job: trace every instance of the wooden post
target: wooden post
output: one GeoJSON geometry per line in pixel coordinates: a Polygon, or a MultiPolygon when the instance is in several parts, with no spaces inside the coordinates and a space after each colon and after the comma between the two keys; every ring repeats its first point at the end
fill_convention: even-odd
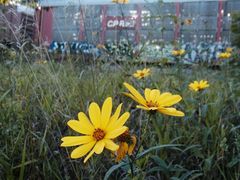
{"type": "Polygon", "coordinates": [[[176,7],[176,11],[177,23],[175,25],[174,40],[177,40],[179,38],[180,34],[180,26],[178,21],[180,16],[180,4],[178,1],[175,5],[176,7]]]}
{"type": "Polygon", "coordinates": [[[101,8],[101,12],[102,20],[101,27],[100,38],[99,42],[100,40],[100,44],[104,44],[105,40],[106,31],[107,21],[107,7],[108,9],[107,5],[102,5],[101,8]]]}
{"type": "Polygon", "coordinates": [[[85,32],[85,27],[84,23],[85,17],[84,19],[85,13],[85,12],[81,6],[80,9],[80,29],[79,36],[79,40],[84,40],[85,38],[84,34],[85,32]]]}
{"type": "Polygon", "coordinates": [[[53,17],[53,13],[51,12],[54,10],[50,7],[46,7],[48,8],[42,8],[41,11],[42,11],[40,16],[41,16],[40,28],[39,32],[40,30],[40,38],[41,36],[40,42],[42,43],[46,43],[50,44],[52,40],[52,33],[53,17]]]}
{"type": "Polygon", "coordinates": [[[217,25],[216,40],[217,41],[221,41],[222,31],[223,17],[224,13],[223,6],[223,1],[221,0],[219,0],[218,5],[218,12],[217,25]]]}
{"type": "Polygon", "coordinates": [[[135,35],[135,41],[137,44],[140,43],[141,38],[140,36],[141,22],[142,9],[141,5],[137,4],[136,6],[137,14],[136,22],[135,35]]]}

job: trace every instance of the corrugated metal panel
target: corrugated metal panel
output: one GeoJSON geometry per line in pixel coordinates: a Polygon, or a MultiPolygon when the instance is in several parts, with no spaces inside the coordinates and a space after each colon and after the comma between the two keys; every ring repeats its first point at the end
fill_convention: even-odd
{"type": "MultiPolygon", "coordinates": [[[[113,4],[112,1],[113,0],[40,0],[39,2],[41,6],[46,6],[44,7],[51,6],[60,6],[77,5],[92,5],[109,4],[113,4]]],[[[163,0],[164,3],[181,2],[205,2],[216,1],[220,1],[218,0],[163,0]]],[[[151,3],[158,2],[158,0],[129,0],[129,4],[134,4],[147,3],[151,3]]],[[[224,1],[231,1],[229,0],[221,0],[224,1]]]]}

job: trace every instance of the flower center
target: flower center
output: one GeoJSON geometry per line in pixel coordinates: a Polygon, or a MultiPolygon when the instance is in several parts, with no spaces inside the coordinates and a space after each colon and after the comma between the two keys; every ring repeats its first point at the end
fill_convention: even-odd
{"type": "Polygon", "coordinates": [[[105,134],[105,133],[102,129],[98,128],[96,129],[95,130],[92,136],[98,141],[102,140],[104,138],[105,134]]]}
{"type": "Polygon", "coordinates": [[[118,136],[117,140],[122,143],[126,142],[126,143],[130,145],[130,144],[134,143],[132,142],[132,138],[129,132],[129,130],[126,130],[124,133],[119,136],[118,136]]]}
{"type": "Polygon", "coordinates": [[[158,107],[158,103],[157,102],[149,101],[146,103],[148,107],[158,107]]]}
{"type": "Polygon", "coordinates": [[[127,130],[117,138],[120,142],[126,142],[129,138],[130,137],[129,130],[127,130]]]}
{"type": "Polygon", "coordinates": [[[146,76],[145,75],[145,73],[141,72],[140,75],[142,77],[146,76]]]}

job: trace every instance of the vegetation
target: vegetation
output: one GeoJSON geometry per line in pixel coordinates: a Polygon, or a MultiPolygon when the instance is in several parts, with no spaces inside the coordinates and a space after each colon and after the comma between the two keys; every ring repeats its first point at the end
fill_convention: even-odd
{"type": "Polygon", "coordinates": [[[1,57],[0,74],[0,124],[1,128],[0,151],[0,175],[6,179],[97,179],[152,179],[240,179],[240,173],[240,99],[239,66],[233,64],[222,66],[221,70],[213,70],[201,65],[197,65],[186,68],[174,66],[168,67],[157,66],[151,67],[150,75],[142,79],[136,79],[131,75],[138,69],[144,69],[144,65],[129,65],[127,61],[121,65],[110,62],[92,61],[85,63],[68,58],[65,62],[60,63],[53,60],[45,61],[45,58],[32,62],[34,52],[29,53],[21,51],[16,54],[4,52],[1,57]],[[121,102],[123,103],[122,112],[130,112],[130,117],[126,123],[131,133],[137,135],[137,144],[133,153],[119,162],[115,162],[115,158],[110,152],[105,150],[102,155],[95,155],[84,164],[82,159],[70,159],[70,152],[74,149],[60,147],[62,137],[69,135],[78,135],[67,127],[67,120],[76,119],[79,111],[87,113],[87,108],[92,101],[102,104],[108,96],[112,97],[114,110],[121,102]],[[169,92],[180,95],[183,99],[176,105],[177,109],[185,113],[185,117],[173,117],[158,113],[149,115],[147,111],[136,109],[137,103],[122,94],[128,90],[124,87],[123,82],[131,83],[142,95],[145,88],[158,89],[162,92],[169,92]],[[210,86],[201,92],[192,92],[188,86],[194,80],[207,80],[210,86]]]}
{"type": "Polygon", "coordinates": [[[235,12],[234,14],[233,12],[232,19],[231,29],[232,33],[232,39],[233,45],[238,46],[236,47],[240,47],[240,14],[239,12],[235,12]]]}

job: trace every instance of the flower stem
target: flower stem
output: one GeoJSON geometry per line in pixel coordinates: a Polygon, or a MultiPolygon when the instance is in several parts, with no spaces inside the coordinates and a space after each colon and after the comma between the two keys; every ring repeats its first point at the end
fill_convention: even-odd
{"type": "Polygon", "coordinates": [[[202,117],[201,106],[201,102],[199,102],[198,105],[198,121],[200,125],[202,121],[202,117]]]}
{"type": "Polygon", "coordinates": [[[131,178],[135,177],[134,176],[133,163],[133,162],[127,153],[128,161],[130,166],[131,172],[131,178]]]}
{"type": "Polygon", "coordinates": [[[141,137],[140,138],[140,142],[138,148],[136,152],[136,156],[137,155],[143,143],[143,138],[146,134],[146,132],[148,128],[150,119],[152,114],[150,112],[145,126],[144,127],[143,131],[140,135],[141,137]]]}

